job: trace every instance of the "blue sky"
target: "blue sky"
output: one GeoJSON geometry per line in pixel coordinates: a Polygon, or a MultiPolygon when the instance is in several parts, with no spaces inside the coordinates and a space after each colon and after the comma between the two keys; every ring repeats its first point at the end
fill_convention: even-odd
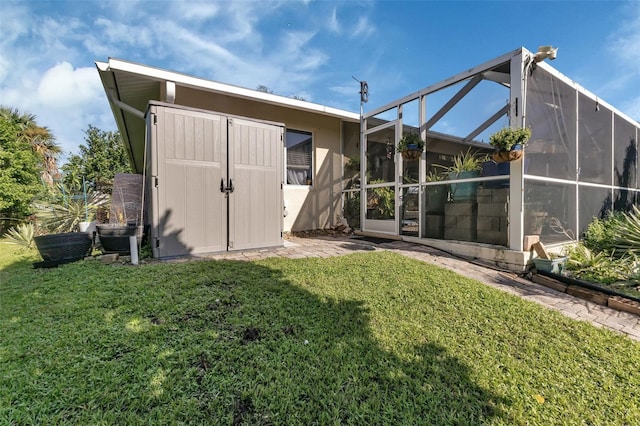
{"type": "Polygon", "coordinates": [[[310,101],[356,112],[359,108],[359,86],[352,76],[369,82],[370,96],[367,111],[522,46],[534,52],[540,44],[559,46],[558,57],[551,65],[635,120],[640,120],[640,1],[321,1],[234,1],[212,2],[132,1],[5,1],[0,1],[0,104],[37,115],[39,124],[49,127],[66,153],[76,153],[89,123],[108,131],[116,128],[93,61],[114,57],[249,88],[265,85],[277,94],[303,97],[310,101]]]}

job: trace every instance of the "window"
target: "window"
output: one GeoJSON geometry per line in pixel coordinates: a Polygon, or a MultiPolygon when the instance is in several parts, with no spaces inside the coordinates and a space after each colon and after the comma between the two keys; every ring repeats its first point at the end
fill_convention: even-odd
{"type": "Polygon", "coordinates": [[[287,184],[298,185],[312,185],[312,180],[313,149],[312,140],[312,134],[308,132],[293,130],[286,130],[286,137],[287,184]]]}

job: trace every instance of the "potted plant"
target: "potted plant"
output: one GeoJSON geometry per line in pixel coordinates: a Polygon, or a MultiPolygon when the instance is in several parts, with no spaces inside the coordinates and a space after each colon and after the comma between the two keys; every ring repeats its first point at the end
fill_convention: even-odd
{"type": "Polygon", "coordinates": [[[136,236],[140,241],[142,238],[142,226],[137,226],[137,220],[128,221],[126,211],[116,206],[115,211],[115,218],[113,218],[111,223],[101,224],[96,225],[98,235],[103,252],[108,253],[118,253],[124,255],[130,254],[130,236],[136,236]]]}
{"type": "Polygon", "coordinates": [[[85,232],[66,232],[62,233],[47,234],[34,237],[34,241],[39,252],[44,262],[34,263],[34,267],[51,267],[80,260],[89,255],[90,255],[92,246],[92,239],[90,234],[85,232]]]}
{"type": "MultiPolygon", "coordinates": [[[[451,166],[438,166],[443,168],[449,180],[464,179],[479,177],[482,169],[482,164],[486,161],[487,156],[472,152],[470,148],[464,153],[461,153],[455,156],[451,166]]],[[[451,196],[452,200],[456,201],[469,200],[475,200],[477,192],[478,182],[467,182],[459,184],[450,184],[451,196]]]]}
{"type": "Polygon", "coordinates": [[[397,148],[397,152],[401,153],[403,159],[408,160],[414,160],[420,158],[425,146],[425,141],[421,139],[418,133],[414,132],[409,133],[405,134],[398,144],[397,148]]]}
{"type": "Polygon", "coordinates": [[[532,133],[530,128],[520,128],[514,129],[510,127],[506,127],[501,129],[490,136],[489,143],[496,149],[492,155],[492,159],[497,163],[517,160],[522,157],[523,153],[522,148],[525,146],[532,133]]]}
{"type": "Polygon", "coordinates": [[[538,257],[534,258],[533,261],[535,265],[537,271],[542,271],[551,273],[556,274],[561,274],[564,269],[565,265],[567,261],[568,257],[564,256],[558,256],[556,255],[551,257],[551,259],[546,259],[538,257]]]}
{"type": "MultiPolygon", "coordinates": [[[[367,193],[367,218],[379,220],[388,220],[394,218],[395,202],[395,194],[393,189],[389,187],[376,187],[370,189],[367,193]]],[[[376,184],[385,182],[381,179],[369,181],[370,184],[376,184]]]]}
{"type": "Polygon", "coordinates": [[[33,202],[36,211],[35,218],[33,240],[41,256],[44,261],[34,263],[34,267],[53,267],[82,259],[90,254],[93,246],[93,234],[79,229],[81,223],[93,220],[96,210],[106,202],[106,198],[100,193],[92,191],[85,192],[81,195],[60,186],[44,198],[33,202]]]}

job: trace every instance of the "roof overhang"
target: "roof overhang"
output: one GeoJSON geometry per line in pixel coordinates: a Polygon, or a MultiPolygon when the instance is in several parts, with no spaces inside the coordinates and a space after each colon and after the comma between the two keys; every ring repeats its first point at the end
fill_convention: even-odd
{"type": "MultiPolygon", "coordinates": [[[[144,119],[149,101],[156,101],[173,103],[176,92],[185,87],[213,94],[221,95],[321,115],[333,117],[352,122],[359,122],[360,118],[359,114],[318,104],[200,78],[109,57],[107,62],[96,61],[96,66],[111,108],[134,170],[139,173],[143,170],[145,134],[146,125],[144,119]]],[[[250,117],[260,119],[268,119],[268,117],[250,117]]]]}

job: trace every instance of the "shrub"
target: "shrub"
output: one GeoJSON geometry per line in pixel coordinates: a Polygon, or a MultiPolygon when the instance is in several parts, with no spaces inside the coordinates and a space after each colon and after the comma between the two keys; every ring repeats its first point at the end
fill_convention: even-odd
{"type": "Polygon", "coordinates": [[[590,250],[584,243],[579,243],[577,246],[569,248],[565,251],[568,257],[565,268],[570,271],[576,277],[580,279],[607,284],[620,280],[626,279],[626,275],[616,267],[616,259],[603,250],[598,252],[590,250]]]}
{"type": "Polygon", "coordinates": [[[640,209],[634,205],[632,212],[623,212],[611,217],[611,237],[613,241],[613,247],[620,252],[632,253],[635,255],[640,255],[640,209]]]}
{"type": "Polygon", "coordinates": [[[33,223],[25,223],[16,226],[10,229],[4,236],[6,239],[6,243],[18,245],[27,249],[30,249],[34,247],[34,237],[40,234],[39,233],[38,230],[33,223]]]}
{"type": "Polygon", "coordinates": [[[532,133],[530,128],[523,128],[513,129],[509,127],[506,127],[501,129],[490,136],[490,145],[494,146],[497,150],[508,151],[512,149],[516,145],[520,145],[525,146],[532,133]]]}
{"type": "Polygon", "coordinates": [[[590,250],[598,252],[603,251],[609,252],[613,249],[612,227],[613,223],[611,218],[621,213],[612,213],[604,219],[594,218],[593,220],[587,227],[583,235],[583,241],[585,246],[590,250]]]}

